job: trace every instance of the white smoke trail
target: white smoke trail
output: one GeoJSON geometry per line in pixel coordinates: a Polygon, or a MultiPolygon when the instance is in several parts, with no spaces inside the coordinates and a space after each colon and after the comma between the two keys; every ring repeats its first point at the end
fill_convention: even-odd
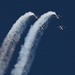
{"type": "Polygon", "coordinates": [[[55,12],[51,12],[51,11],[47,13],[46,13],[39,18],[30,29],[28,33],[26,39],[25,37],[25,42],[21,49],[21,51],[19,53],[19,57],[17,63],[14,67],[15,68],[11,71],[11,75],[27,75],[28,72],[31,64],[34,58],[35,50],[38,44],[40,39],[43,34],[45,29],[46,29],[48,25],[48,21],[52,16],[53,15],[57,16],[55,12]]]}
{"type": "Polygon", "coordinates": [[[0,50],[0,75],[4,75],[4,73],[9,63],[13,53],[15,49],[15,47],[21,37],[21,35],[26,28],[26,27],[29,23],[31,19],[34,19],[32,17],[36,16],[33,14],[35,13],[29,12],[25,14],[18,19],[11,29],[8,33],[6,37],[3,42],[2,46],[0,50]]]}

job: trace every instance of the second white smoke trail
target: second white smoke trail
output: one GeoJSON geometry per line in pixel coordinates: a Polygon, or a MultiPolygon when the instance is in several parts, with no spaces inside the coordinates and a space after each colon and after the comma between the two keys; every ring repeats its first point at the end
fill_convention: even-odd
{"type": "Polygon", "coordinates": [[[25,37],[25,42],[21,49],[21,51],[19,53],[19,57],[17,62],[15,66],[14,67],[14,68],[11,73],[11,75],[27,75],[28,72],[30,68],[30,66],[34,58],[35,50],[38,44],[40,39],[43,34],[45,29],[46,29],[48,25],[48,21],[53,15],[57,16],[55,12],[50,12],[52,11],[48,12],[41,16],[34,24],[30,29],[28,33],[26,39],[25,37]]]}

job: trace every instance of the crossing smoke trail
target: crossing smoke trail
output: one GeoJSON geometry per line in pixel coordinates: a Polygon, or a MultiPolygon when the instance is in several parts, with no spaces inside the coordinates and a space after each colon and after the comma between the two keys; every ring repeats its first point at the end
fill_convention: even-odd
{"type": "Polygon", "coordinates": [[[19,57],[17,63],[14,67],[15,68],[11,71],[11,75],[27,75],[27,74],[29,71],[29,69],[34,58],[35,52],[35,50],[38,44],[40,39],[48,25],[48,22],[50,18],[54,15],[55,16],[57,16],[55,12],[49,11],[51,12],[46,13],[39,18],[30,29],[28,33],[26,39],[25,37],[25,42],[21,49],[21,51],[19,53],[19,57]],[[44,27],[45,26],[45,28],[41,28],[44,27]]]}
{"type": "Polygon", "coordinates": [[[29,23],[31,19],[34,19],[32,17],[36,16],[33,14],[35,13],[29,12],[25,14],[18,19],[11,29],[8,33],[5,39],[4,40],[4,41],[0,50],[0,75],[4,75],[5,72],[8,66],[10,60],[15,49],[15,47],[21,37],[21,35],[26,28],[26,27],[29,23]]]}

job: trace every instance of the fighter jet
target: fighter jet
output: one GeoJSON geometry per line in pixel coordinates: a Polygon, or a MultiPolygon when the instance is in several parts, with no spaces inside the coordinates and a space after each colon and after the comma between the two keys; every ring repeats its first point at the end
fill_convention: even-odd
{"type": "Polygon", "coordinates": [[[35,17],[37,20],[39,18],[36,14],[35,17]]]}
{"type": "Polygon", "coordinates": [[[63,26],[60,26],[56,27],[62,30],[64,30],[64,28],[67,28],[63,26]]]}
{"type": "Polygon", "coordinates": [[[55,18],[59,19],[62,17],[60,15],[55,15],[52,17],[57,17],[55,18]]]}
{"type": "Polygon", "coordinates": [[[58,15],[56,15],[57,19],[60,19],[60,16],[58,15]]]}
{"type": "Polygon", "coordinates": [[[39,28],[43,29],[47,26],[45,25],[44,24],[43,26],[39,28]]]}

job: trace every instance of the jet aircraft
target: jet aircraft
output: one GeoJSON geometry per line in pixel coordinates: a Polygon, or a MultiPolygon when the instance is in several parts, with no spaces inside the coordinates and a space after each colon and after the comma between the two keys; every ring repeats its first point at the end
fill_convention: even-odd
{"type": "Polygon", "coordinates": [[[62,30],[65,30],[63,29],[67,27],[65,27],[61,25],[61,26],[56,27],[62,30]]]}

